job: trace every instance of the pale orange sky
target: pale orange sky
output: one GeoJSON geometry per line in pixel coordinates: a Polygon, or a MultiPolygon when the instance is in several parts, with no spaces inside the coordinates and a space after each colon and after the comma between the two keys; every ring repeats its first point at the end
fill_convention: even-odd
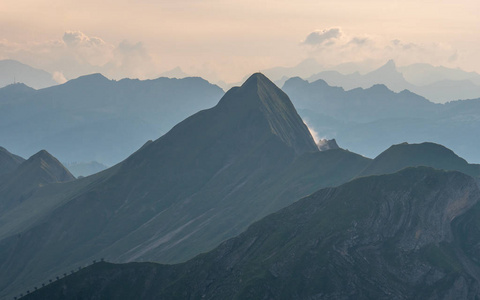
{"type": "Polygon", "coordinates": [[[393,57],[399,65],[422,62],[480,72],[480,0],[402,0],[370,0],[366,1],[348,0],[299,0],[295,1],[275,0],[258,1],[248,0],[186,0],[168,1],[148,0],[84,1],[62,0],[1,0],[0,5],[0,59],[13,58],[34,66],[64,75],[68,78],[95,71],[99,71],[111,77],[153,77],[178,65],[187,73],[206,77],[214,81],[221,79],[228,82],[238,81],[249,73],[275,66],[292,66],[309,57],[314,57],[320,64],[333,65],[349,61],[375,60],[385,61],[393,57]],[[340,33],[335,37],[317,44],[302,43],[315,30],[320,35],[333,28],[340,33]],[[352,43],[353,39],[364,41],[361,45],[352,43]],[[69,44],[64,37],[65,32],[76,32],[68,34],[69,44]],[[394,47],[392,40],[398,40],[394,47]]]}

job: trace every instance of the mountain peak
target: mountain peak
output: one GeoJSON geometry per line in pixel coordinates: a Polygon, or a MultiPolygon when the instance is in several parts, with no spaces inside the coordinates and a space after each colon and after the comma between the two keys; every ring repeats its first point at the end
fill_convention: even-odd
{"type": "Polygon", "coordinates": [[[242,114],[246,116],[251,116],[253,112],[260,112],[267,121],[272,133],[276,135],[289,146],[294,148],[296,153],[313,152],[318,151],[314,141],[305,125],[287,95],[262,73],[255,73],[249,77],[241,87],[231,88],[220,101],[218,107],[233,114],[242,114]]]}
{"type": "Polygon", "coordinates": [[[33,160],[44,159],[50,160],[55,159],[50,153],[45,150],[42,149],[30,157],[29,160],[33,160]]]}
{"type": "Polygon", "coordinates": [[[388,68],[389,69],[396,69],[396,64],[394,60],[392,59],[389,60],[381,67],[386,69],[388,68]]]}
{"type": "Polygon", "coordinates": [[[73,79],[65,83],[66,84],[74,84],[72,83],[79,84],[77,83],[86,84],[97,84],[100,82],[110,82],[110,80],[103,75],[99,73],[94,73],[92,74],[81,76],[75,79],[73,79]]]}
{"type": "Polygon", "coordinates": [[[41,150],[33,155],[19,167],[24,171],[37,172],[41,169],[44,172],[48,173],[48,182],[64,182],[74,180],[75,178],[55,157],[45,150],[41,150]]]}
{"type": "Polygon", "coordinates": [[[241,87],[246,86],[253,84],[257,84],[257,87],[259,83],[270,83],[274,85],[274,83],[269,80],[266,76],[259,72],[252,74],[244,83],[241,87]]]}

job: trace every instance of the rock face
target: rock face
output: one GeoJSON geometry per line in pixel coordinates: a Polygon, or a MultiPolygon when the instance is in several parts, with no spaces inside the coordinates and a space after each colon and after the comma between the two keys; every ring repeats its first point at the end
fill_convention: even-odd
{"type": "Polygon", "coordinates": [[[320,151],[324,151],[334,149],[338,149],[340,148],[337,143],[335,139],[327,140],[329,139],[320,139],[317,144],[318,148],[320,151]]]}
{"type": "Polygon", "coordinates": [[[254,224],[243,234],[224,243],[212,251],[183,264],[169,266],[143,263],[122,265],[99,263],[48,286],[26,297],[26,299],[76,299],[80,295],[86,299],[128,297],[139,299],[340,299],[348,298],[361,299],[474,299],[480,296],[480,228],[480,191],[471,177],[458,172],[447,172],[422,167],[406,169],[395,174],[360,178],[337,188],[324,189],[254,224]]]}

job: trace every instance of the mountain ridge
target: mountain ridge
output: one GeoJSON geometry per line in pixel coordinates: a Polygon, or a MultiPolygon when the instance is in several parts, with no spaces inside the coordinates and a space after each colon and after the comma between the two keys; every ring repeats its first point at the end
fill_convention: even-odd
{"type": "Polygon", "coordinates": [[[458,297],[467,298],[478,296],[480,284],[478,260],[478,252],[472,252],[479,239],[476,225],[480,214],[480,191],[471,177],[456,171],[441,171],[423,167],[405,169],[393,174],[362,177],[336,188],[323,189],[251,225],[244,233],[223,243],[212,251],[200,255],[185,263],[176,265],[163,265],[148,263],[117,265],[106,263],[95,264],[29,295],[24,299],[74,297],[80,293],[93,297],[128,295],[132,298],[147,299],[163,298],[176,299],[192,298],[223,299],[270,298],[274,299],[347,298],[365,299],[418,298],[458,297]],[[471,227],[471,235],[464,231],[471,227]]]}

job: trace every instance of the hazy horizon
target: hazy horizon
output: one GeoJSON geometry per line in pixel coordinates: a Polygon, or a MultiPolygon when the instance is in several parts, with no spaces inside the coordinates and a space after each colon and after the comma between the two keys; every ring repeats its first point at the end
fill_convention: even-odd
{"type": "Polygon", "coordinates": [[[159,1],[143,0],[133,4],[128,1],[74,1],[30,0],[20,2],[5,0],[0,8],[0,59],[14,59],[52,73],[58,81],[100,71],[109,78],[118,79],[125,77],[145,79],[155,77],[178,66],[188,75],[204,77],[210,81],[238,82],[248,74],[278,66],[291,67],[310,57],[326,68],[348,62],[367,62],[367,68],[373,69],[393,58],[399,66],[415,63],[425,63],[480,72],[480,60],[476,54],[480,48],[480,41],[475,34],[480,28],[480,3],[472,0],[416,1],[390,1],[386,3],[378,0],[362,1],[317,1],[305,0],[294,2],[268,0],[261,3],[250,1],[159,1]]]}

